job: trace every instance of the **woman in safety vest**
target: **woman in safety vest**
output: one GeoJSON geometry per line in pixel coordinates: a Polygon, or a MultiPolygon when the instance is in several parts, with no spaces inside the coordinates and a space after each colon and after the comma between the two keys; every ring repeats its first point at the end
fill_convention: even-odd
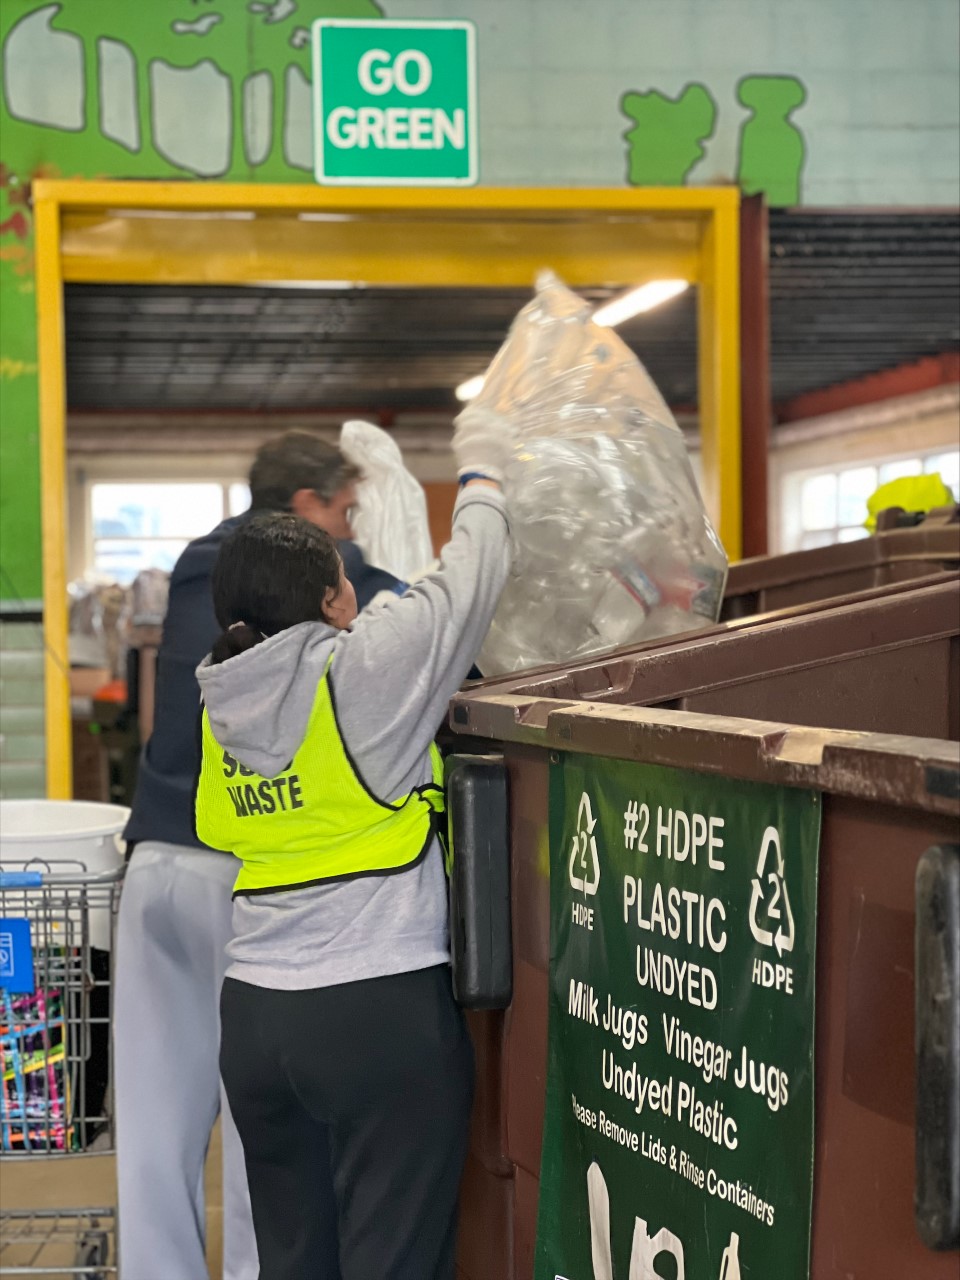
{"type": "Polygon", "coordinates": [[[223,634],[197,673],[203,697],[202,760],[196,799],[197,834],[213,847],[232,850],[241,861],[234,897],[234,937],[222,997],[221,1073],[244,1148],[262,1280],[439,1280],[453,1277],[457,1196],[466,1150],[473,1081],[472,1050],[450,982],[446,878],[435,820],[443,805],[440,765],[432,741],[449,701],[468,673],[489,627],[508,569],[508,527],[499,483],[502,442],[458,441],[462,487],[440,569],[403,594],[358,614],[335,545],[323,531],[289,515],[255,516],[224,543],[213,577],[214,605],[223,634]]]}

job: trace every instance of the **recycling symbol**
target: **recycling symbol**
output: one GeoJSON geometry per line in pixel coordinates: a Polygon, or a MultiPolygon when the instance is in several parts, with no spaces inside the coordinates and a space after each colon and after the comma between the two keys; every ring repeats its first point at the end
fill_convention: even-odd
{"type": "Polygon", "coordinates": [[[569,869],[569,877],[572,887],[581,891],[586,895],[596,895],[600,878],[600,870],[596,839],[593,833],[597,820],[593,815],[589,795],[584,791],[581,797],[577,822],[577,829],[573,838],[569,869]]]}
{"type": "Polygon", "coordinates": [[[752,881],[752,893],[750,909],[750,927],[754,939],[763,945],[775,947],[781,957],[785,951],[792,951],[795,939],[795,927],[785,879],[785,872],[778,829],[769,826],[764,833],[757,865],[757,875],[752,881]],[[776,865],[768,870],[768,862],[771,846],[776,853],[776,865]],[[765,905],[765,923],[771,927],[763,927],[758,917],[761,904],[765,905]],[[769,900],[764,896],[764,884],[770,887],[769,900]]]}

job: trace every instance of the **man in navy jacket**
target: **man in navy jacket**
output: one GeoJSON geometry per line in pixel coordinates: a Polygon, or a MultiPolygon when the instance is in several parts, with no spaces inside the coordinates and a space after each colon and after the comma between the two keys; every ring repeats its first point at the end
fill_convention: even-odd
{"type": "Polygon", "coordinates": [[[114,1002],[120,1248],[126,1273],[138,1280],[194,1280],[205,1273],[203,1168],[211,1130],[220,1111],[223,1135],[224,1280],[256,1280],[258,1269],[242,1150],[219,1083],[219,997],[231,932],[231,891],[237,868],[232,855],[212,852],[197,840],[193,826],[193,790],[199,762],[198,725],[199,691],[194,672],[220,631],[213,612],[210,583],[220,544],[252,511],[290,510],[339,539],[345,568],[361,609],[382,591],[404,590],[392,575],[369,566],[351,538],[350,513],[356,502],[357,469],[332,446],[307,432],[289,432],[261,447],[250,469],[251,512],[229,519],[187,546],[173,570],[158,665],[153,733],[143,753],[135,798],[125,837],[131,850],[119,915],[114,1002]]]}

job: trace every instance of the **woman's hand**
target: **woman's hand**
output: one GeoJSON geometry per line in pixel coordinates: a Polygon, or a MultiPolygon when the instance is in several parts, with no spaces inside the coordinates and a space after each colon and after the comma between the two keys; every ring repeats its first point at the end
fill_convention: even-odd
{"type": "Polygon", "coordinates": [[[452,445],[460,479],[480,477],[498,483],[502,482],[505,469],[510,456],[512,440],[504,424],[467,412],[460,417],[455,428],[452,445]]]}

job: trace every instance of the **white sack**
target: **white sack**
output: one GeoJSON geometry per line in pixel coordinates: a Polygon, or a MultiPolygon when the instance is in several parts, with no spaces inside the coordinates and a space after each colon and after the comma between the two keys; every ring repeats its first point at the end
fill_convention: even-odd
{"type": "Polygon", "coordinates": [[[352,419],[343,424],[339,446],[344,455],[362,470],[363,479],[358,486],[358,510],[353,520],[354,537],[369,563],[391,573],[405,583],[424,569],[434,558],[427,513],[426,499],[421,485],[405,467],[400,449],[387,432],[369,423],[352,419]]]}

